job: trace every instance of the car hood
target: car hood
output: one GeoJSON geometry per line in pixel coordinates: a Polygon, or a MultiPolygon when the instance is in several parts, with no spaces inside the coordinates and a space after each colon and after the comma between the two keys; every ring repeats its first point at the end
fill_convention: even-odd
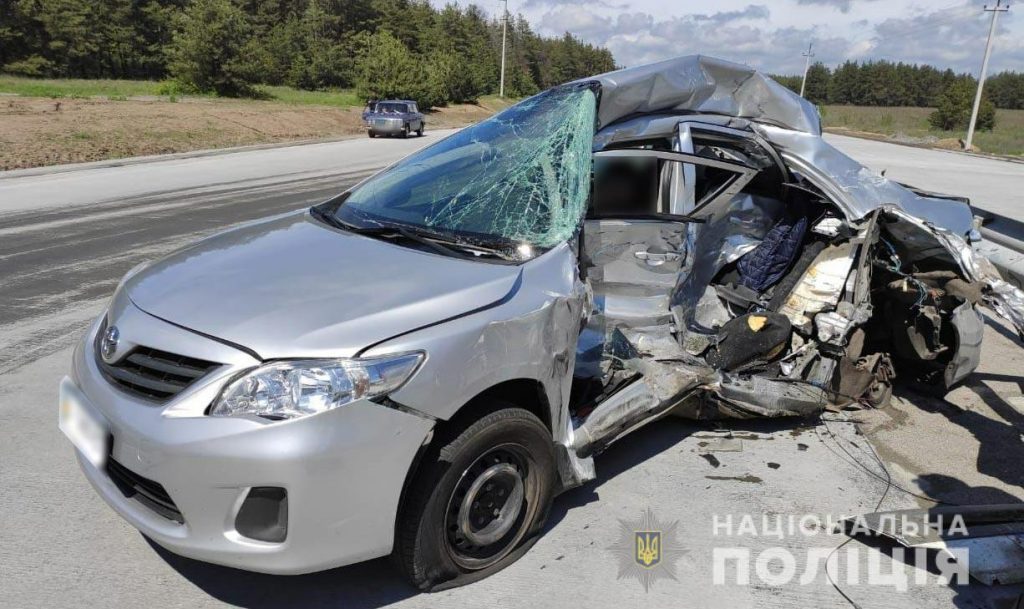
{"type": "Polygon", "coordinates": [[[130,300],[147,313],[180,326],[254,350],[263,359],[303,357],[348,357],[377,342],[496,303],[508,295],[517,285],[519,267],[459,259],[423,252],[328,227],[301,212],[246,225],[214,236],[160,260],[131,277],[125,285],[130,300]]]}

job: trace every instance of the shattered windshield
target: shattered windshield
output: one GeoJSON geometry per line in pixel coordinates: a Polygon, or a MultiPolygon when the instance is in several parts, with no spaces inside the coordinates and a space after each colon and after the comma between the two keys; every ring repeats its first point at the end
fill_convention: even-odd
{"type": "Polygon", "coordinates": [[[361,227],[383,224],[417,228],[454,238],[485,240],[507,246],[525,244],[539,248],[549,248],[571,237],[584,214],[588,194],[592,142],[595,122],[596,100],[592,89],[568,85],[541,93],[411,156],[355,189],[336,212],[338,220],[361,227]]]}

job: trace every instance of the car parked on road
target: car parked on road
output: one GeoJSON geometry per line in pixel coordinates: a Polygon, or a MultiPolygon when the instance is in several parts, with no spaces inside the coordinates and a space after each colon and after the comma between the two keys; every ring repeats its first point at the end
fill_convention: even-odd
{"type": "Polygon", "coordinates": [[[432,145],[320,205],[228,230],[128,273],[75,350],[71,373],[60,386],[60,426],[74,443],[84,475],[111,507],[161,547],[197,559],[265,573],[306,573],[392,554],[410,580],[424,590],[474,581],[510,564],[538,538],[554,495],[596,477],[594,456],[635,429],[669,413],[693,418],[810,416],[826,408],[885,404],[894,373],[927,386],[950,388],[977,367],[983,328],[978,306],[990,306],[1024,332],[1024,296],[972,250],[973,214],[965,201],[913,191],[870,172],[822,140],[816,107],[750,68],[704,57],[688,57],[585,79],[550,89],[432,145]]]}
{"type": "Polygon", "coordinates": [[[379,135],[399,135],[407,138],[412,133],[422,137],[425,127],[425,117],[418,109],[416,102],[409,100],[383,100],[369,103],[362,115],[369,137],[373,138],[379,135]]]}

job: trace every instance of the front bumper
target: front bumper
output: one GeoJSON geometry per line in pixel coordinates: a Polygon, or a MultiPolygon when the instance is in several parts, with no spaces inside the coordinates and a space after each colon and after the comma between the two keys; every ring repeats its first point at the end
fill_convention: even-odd
{"type": "MultiPolygon", "coordinates": [[[[61,391],[73,392],[107,422],[112,440],[110,457],[134,473],[162,485],[181,513],[183,524],[162,516],[136,497],[126,497],[104,469],[95,467],[79,453],[79,462],[87,478],[108,504],[141,532],[172,552],[204,561],[254,571],[279,574],[295,574],[321,570],[386,555],[391,551],[400,494],[414,457],[429,435],[433,421],[363,400],[322,414],[284,422],[271,422],[255,418],[211,417],[202,415],[217,387],[236,372],[237,363],[212,373],[204,386],[192,387],[161,405],[122,392],[101,375],[92,346],[99,324],[97,320],[75,351],[71,378],[65,380],[61,391]],[[287,536],[280,544],[245,538],[235,528],[235,518],[251,487],[284,487],[288,496],[287,536]]],[[[138,328],[140,315],[154,326],[151,337],[175,333],[177,341],[210,341],[133,309],[121,329],[138,328]]]]}
{"type": "Polygon", "coordinates": [[[404,132],[406,122],[400,119],[370,119],[368,122],[368,130],[380,134],[398,134],[404,132]]]}

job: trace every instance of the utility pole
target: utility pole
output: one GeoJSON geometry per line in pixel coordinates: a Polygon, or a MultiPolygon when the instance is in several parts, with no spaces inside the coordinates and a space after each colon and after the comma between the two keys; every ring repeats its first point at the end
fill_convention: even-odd
{"type": "Polygon", "coordinates": [[[506,35],[508,16],[507,0],[502,0],[503,4],[504,4],[502,22],[502,44],[501,61],[500,80],[499,97],[504,98],[505,67],[506,59],[506,35]]]}
{"type": "Polygon", "coordinates": [[[804,96],[807,79],[807,75],[809,70],[810,60],[814,55],[812,51],[813,43],[814,42],[810,42],[807,51],[800,54],[805,57],[805,69],[803,74],[803,78],[801,86],[800,95],[802,97],[804,96]]]}
{"type": "Polygon", "coordinates": [[[983,11],[991,13],[991,19],[984,57],[978,81],[977,89],[965,143],[965,149],[970,150],[976,125],[977,118],[982,97],[982,93],[992,49],[993,39],[995,31],[998,14],[1009,10],[1009,5],[1001,6],[1002,0],[997,0],[996,5],[991,9],[986,4],[983,11]]]}

